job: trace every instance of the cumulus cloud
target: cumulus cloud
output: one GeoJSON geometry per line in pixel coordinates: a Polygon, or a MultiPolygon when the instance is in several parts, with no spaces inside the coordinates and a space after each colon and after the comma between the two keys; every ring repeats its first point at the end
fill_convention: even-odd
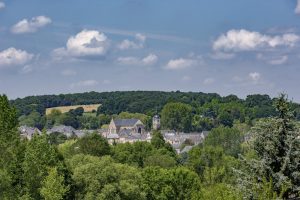
{"type": "Polygon", "coordinates": [[[13,66],[18,65],[23,65],[29,62],[33,59],[34,55],[27,52],[23,50],[16,49],[12,47],[10,48],[9,48],[0,52],[0,68],[3,67],[13,66]]]}
{"type": "Polygon", "coordinates": [[[138,34],[135,35],[135,40],[137,41],[132,41],[127,39],[123,40],[117,47],[119,47],[117,48],[121,50],[134,49],[139,49],[143,48],[146,40],[146,36],[138,33],[138,34]]]}
{"type": "Polygon", "coordinates": [[[149,54],[149,55],[143,58],[133,57],[119,57],[117,60],[118,63],[124,65],[142,65],[146,66],[147,64],[147,66],[155,64],[158,60],[158,57],[154,54],[149,54]]]}
{"type": "Polygon", "coordinates": [[[38,29],[43,27],[51,23],[52,21],[51,19],[45,16],[38,16],[33,18],[29,20],[28,19],[24,19],[20,21],[11,28],[12,33],[17,34],[28,33],[32,33],[37,31],[38,29]]]}
{"type": "Polygon", "coordinates": [[[188,68],[196,65],[200,63],[199,62],[197,59],[191,58],[179,58],[177,59],[171,59],[167,64],[165,67],[165,69],[172,70],[180,70],[188,68]]]}
{"type": "Polygon", "coordinates": [[[4,8],[5,8],[5,3],[4,2],[0,2],[0,10],[4,8]]]}
{"type": "Polygon", "coordinates": [[[250,80],[256,83],[257,82],[261,79],[261,74],[257,72],[251,72],[250,74],[249,72],[248,78],[249,76],[250,80]]]}
{"type": "Polygon", "coordinates": [[[298,14],[300,14],[300,0],[297,0],[297,4],[295,9],[295,13],[298,14]]]}
{"type": "Polygon", "coordinates": [[[83,80],[85,81],[80,81],[76,83],[72,83],[71,86],[71,88],[80,87],[91,87],[95,86],[99,84],[99,82],[95,80],[83,80]]]}
{"type": "Polygon", "coordinates": [[[258,32],[254,32],[242,29],[240,30],[230,30],[225,34],[221,35],[218,39],[214,41],[213,46],[214,51],[236,51],[234,52],[242,51],[246,51],[257,50],[263,48],[274,48],[282,46],[291,47],[295,46],[300,39],[298,35],[292,33],[288,33],[281,35],[274,36],[262,34],[258,32]]]}
{"type": "Polygon", "coordinates": [[[109,43],[108,39],[104,33],[99,32],[95,30],[83,30],[76,35],[69,38],[66,44],[66,47],[55,49],[53,52],[53,56],[56,57],[98,57],[105,56],[109,48],[109,43]]]}

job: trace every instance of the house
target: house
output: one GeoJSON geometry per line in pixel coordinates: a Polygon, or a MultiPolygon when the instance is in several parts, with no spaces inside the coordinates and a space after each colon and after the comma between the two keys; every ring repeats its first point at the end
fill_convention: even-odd
{"type": "Polygon", "coordinates": [[[88,134],[95,132],[95,130],[77,130],[70,126],[60,125],[59,126],[55,126],[50,129],[47,130],[47,134],[49,135],[53,133],[60,133],[64,135],[68,138],[75,137],[80,138],[88,134]]]}
{"type": "Polygon", "coordinates": [[[47,134],[49,134],[49,135],[53,133],[61,133],[67,137],[68,138],[73,137],[71,136],[75,136],[75,132],[76,130],[72,127],[71,126],[59,125],[60,126],[55,126],[52,128],[48,130],[47,129],[47,134]]]}
{"type": "Polygon", "coordinates": [[[113,144],[119,143],[119,139],[120,139],[119,135],[115,133],[110,133],[112,134],[108,134],[106,138],[107,138],[108,142],[108,143],[112,145],[113,144]]]}
{"type": "Polygon", "coordinates": [[[22,126],[18,128],[19,131],[22,138],[28,138],[26,139],[31,140],[33,136],[33,135],[37,134],[40,135],[42,134],[40,130],[36,128],[32,127],[24,126],[22,126]]]}
{"type": "Polygon", "coordinates": [[[112,119],[109,125],[108,134],[118,134],[122,132],[122,131],[126,131],[132,133],[136,133],[143,134],[145,131],[145,127],[143,123],[138,119],[112,119]]]}

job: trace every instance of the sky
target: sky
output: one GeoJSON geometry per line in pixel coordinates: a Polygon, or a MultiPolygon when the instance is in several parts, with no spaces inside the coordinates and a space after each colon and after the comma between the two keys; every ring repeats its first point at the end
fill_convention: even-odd
{"type": "Polygon", "coordinates": [[[194,0],[116,0],[112,1],[102,0],[53,0],[49,1],[33,0],[0,0],[0,94],[6,94],[11,99],[33,95],[71,93],[94,91],[121,91],[136,90],[187,91],[217,93],[224,95],[235,94],[244,99],[248,94],[268,94],[274,98],[281,92],[287,93],[290,99],[300,102],[300,64],[300,0],[194,0]]]}

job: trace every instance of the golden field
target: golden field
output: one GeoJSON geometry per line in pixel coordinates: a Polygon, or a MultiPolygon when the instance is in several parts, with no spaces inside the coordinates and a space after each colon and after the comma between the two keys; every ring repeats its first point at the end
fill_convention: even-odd
{"type": "Polygon", "coordinates": [[[98,107],[102,105],[100,104],[93,104],[89,105],[80,105],[68,106],[64,106],[48,108],[46,110],[46,115],[49,115],[52,111],[53,110],[58,110],[62,113],[64,113],[68,112],[73,109],[73,110],[79,107],[82,107],[84,110],[84,112],[92,112],[93,110],[97,111],[98,107]]]}

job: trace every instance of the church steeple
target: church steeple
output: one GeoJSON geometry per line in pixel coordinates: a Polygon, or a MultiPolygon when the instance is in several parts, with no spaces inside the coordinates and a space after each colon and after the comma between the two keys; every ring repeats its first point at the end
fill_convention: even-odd
{"type": "Polygon", "coordinates": [[[159,130],[161,125],[160,122],[160,115],[159,117],[157,110],[156,113],[153,118],[152,120],[153,130],[159,130]]]}

